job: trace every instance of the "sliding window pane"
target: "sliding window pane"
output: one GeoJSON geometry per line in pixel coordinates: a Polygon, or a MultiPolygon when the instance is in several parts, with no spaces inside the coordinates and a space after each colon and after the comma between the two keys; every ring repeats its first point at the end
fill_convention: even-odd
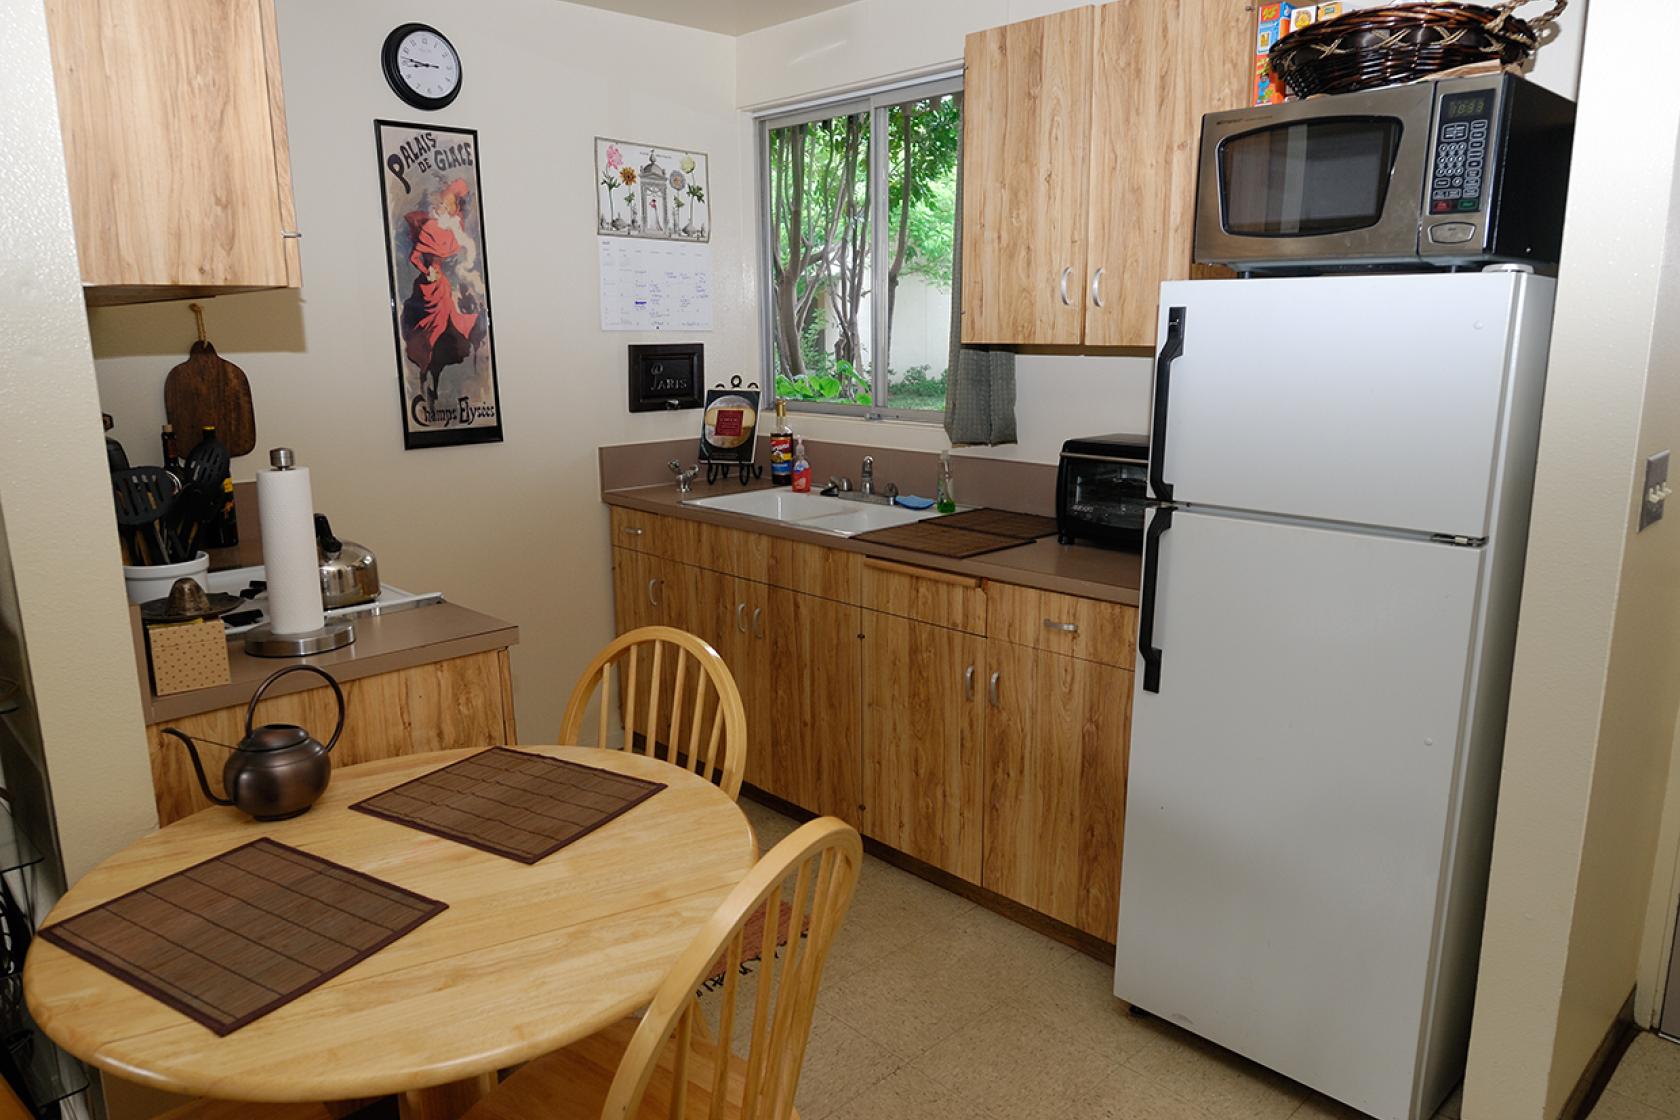
{"type": "Polygon", "coordinates": [[[871,247],[870,114],[867,110],[768,130],[772,342],[775,394],[790,400],[819,401],[863,406],[873,404],[871,343],[874,319],[872,309],[873,265],[871,247]]]}
{"type": "Polygon", "coordinates": [[[961,128],[961,93],[924,98],[893,106],[886,111],[888,162],[886,302],[887,334],[887,407],[908,410],[944,410],[950,345],[953,292],[952,272],[956,230],[956,180],[961,128]]]}

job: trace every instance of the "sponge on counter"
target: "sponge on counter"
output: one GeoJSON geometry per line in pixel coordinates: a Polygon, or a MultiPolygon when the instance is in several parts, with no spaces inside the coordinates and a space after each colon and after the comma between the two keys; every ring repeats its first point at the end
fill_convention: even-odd
{"type": "Polygon", "coordinates": [[[933,500],[925,497],[906,495],[900,495],[894,498],[894,503],[899,506],[914,510],[925,510],[931,508],[934,504],[933,500]]]}

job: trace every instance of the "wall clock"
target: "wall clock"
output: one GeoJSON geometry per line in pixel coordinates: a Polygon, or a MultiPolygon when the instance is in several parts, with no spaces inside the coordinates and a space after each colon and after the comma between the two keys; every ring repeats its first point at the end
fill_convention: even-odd
{"type": "Polygon", "coordinates": [[[434,28],[421,23],[408,23],[396,28],[386,37],[382,51],[382,61],[385,77],[395,93],[408,104],[422,110],[435,111],[448,105],[458,96],[462,81],[462,69],[459,55],[446,37],[434,28]]]}

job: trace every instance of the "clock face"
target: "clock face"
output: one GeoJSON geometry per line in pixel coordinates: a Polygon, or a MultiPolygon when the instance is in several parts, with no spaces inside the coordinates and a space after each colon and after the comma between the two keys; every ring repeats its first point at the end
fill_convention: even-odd
{"type": "Polygon", "coordinates": [[[462,76],[460,59],[450,42],[436,29],[420,24],[408,24],[394,30],[387,38],[383,53],[385,74],[394,91],[408,103],[422,109],[438,109],[450,103],[459,92],[462,76]]]}

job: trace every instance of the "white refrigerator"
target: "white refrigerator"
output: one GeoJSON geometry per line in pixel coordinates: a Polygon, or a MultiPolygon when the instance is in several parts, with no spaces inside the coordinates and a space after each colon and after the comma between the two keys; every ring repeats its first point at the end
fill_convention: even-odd
{"type": "Polygon", "coordinates": [[[1382,1120],[1426,1120],[1461,1079],[1469,1029],[1555,282],[1529,273],[1479,273],[1196,281],[1163,284],[1150,468],[1151,509],[1146,531],[1115,973],[1116,996],[1382,1120]]]}

